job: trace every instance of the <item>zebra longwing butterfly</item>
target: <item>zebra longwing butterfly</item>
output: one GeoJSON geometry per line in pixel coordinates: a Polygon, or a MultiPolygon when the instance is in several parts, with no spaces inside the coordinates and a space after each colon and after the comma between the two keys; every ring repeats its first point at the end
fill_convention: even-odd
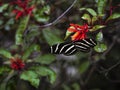
{"type": "Polygon", "coordinates": [[[90,51],[90,49],[96,45],[96,44],[95,40],[87,38],[88,39],[84,39],[72,42],[59,43],[54,45],[52,45],[50,49],[51,53],[56,54],[61,54],[70,55],[76,53],[78,51],[86,52],[90,51]]]}

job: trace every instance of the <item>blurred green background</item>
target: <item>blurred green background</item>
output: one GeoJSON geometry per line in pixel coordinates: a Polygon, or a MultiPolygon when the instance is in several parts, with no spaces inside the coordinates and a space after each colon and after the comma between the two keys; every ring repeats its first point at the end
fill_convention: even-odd
{"type": "MultiPolygon", "coordinates": [[[[90,13],[88,12],[79,10],[82,8],[91,8],[96,11],[98,6],[97,3],[99,0],[78,0],[70,10],[59,20],[58,20],[50,26],[38,27],[52,22],[58,18],[64,11],[70,7],[74,0],[33,0],[29,1],[29,5],[35,5],[35,9],[33,11],[31,16],[20,17],[17,21],[15,18],[15,14],[12,13],[12,10],[19,8],[15,5],[9,4],[13,1],[9,0],[1,0],[0,3],[0,90],[120,90],[120,32],[120,18],[115,19],[108,22],[104,28],[96,30],[96,31],[88,33],[88,36],[97,39],[102,38],[102,41],[105,45],[97,47],[98,52],[93,49],[88,53],[78,52],[77,54],[69,56],[62,55],[58,55],[50,54],[48,50],[51,45],[58,43],[64,42],[64,38],[66,33],[67,28],[68,28],[70,23],[83,24],[87,22],[81,18],[84,13],[90,13]],[[26,65],[25,70],[21,71],[15,71],[11,70],[10,66],[9,57],[10,53],[13,57],[18,56],[24,59],[26,65]],[[37,74],[32,71],[36,70],[37,74]]],[[[120,0],[107,0],[107,4],[106,4],[104,9],[106,14],[101,18],[104,19],[109,16],[110,5],[115,7],[113,11],[119,13],[117,17],[120,17],[120,0]]],[[[70,36],[69,38],[65,41],[70,41],[70,36]]],[[[104,0],[100,0],[102,1],[104,2],[104,0]]]]}

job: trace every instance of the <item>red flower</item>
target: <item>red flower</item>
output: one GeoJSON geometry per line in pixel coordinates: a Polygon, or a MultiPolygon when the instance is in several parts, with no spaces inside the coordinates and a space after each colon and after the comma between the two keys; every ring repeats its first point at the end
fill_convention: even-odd
{"type": "Polygon", "coordinates": [[[20,10],[18,9],[13,10],[12,12],[16,14],[16,19],[18,19],[23,16],[25,16],[29,14],[31,15],[32,10],[33,12],[34,6],[28,7],[28,2],[31,0],[18,0],[11,3],[14,4],[21,8],[20,10]]]}
{"type": "Polygon", "coordinates": [[[25,65],[21,59],[19,58],[12,58],[10,59],[11,63],[11,68],[15,70],[22,70],[23,69],[25,65]]]}
{"type": "Polygon", "coordinates": [[[74,34],[75,35],[71,36],[72,41],[84,39],[86,38],[86,34],[88,31],[88,26],[89,25],[85,24],[82,26],[81,26],[77,24],[70,24],[70,26],[67,30],[70,32],[73,32],[74,34]]]}

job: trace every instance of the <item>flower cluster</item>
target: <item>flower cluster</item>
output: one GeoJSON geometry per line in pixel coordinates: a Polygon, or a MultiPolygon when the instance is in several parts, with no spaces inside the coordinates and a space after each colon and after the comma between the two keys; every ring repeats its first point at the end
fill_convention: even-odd
{"type": "Polygon", "coordinates": [[[12,58],[10,59],[11,63],[11,68],[15,70],[22,70],[25,66],[24,62],[19,58],[12,58]]]}
{"type": "Polygon", "coordinates": [[[72,37],[71,35],[72,42],[73,41],[84,39],[86,38],[86,34],[88,31],[88,26],[89,25],[85,24],[82,26],[81,26],[77,24],[70,24],[70,26],[67,30],[70,32],[74,33],[72,37]]]}
{"type": "Polygon", "coordinates": [[[29,6],[31,7],[28,6],[29,0],[17,0],[13,2],[12,1],[12,5],[17,5],[20,9],[21,10],[17,9],[14,9],[12,12],[16,14],[16,19],[18,19],[23,16],[25,16],[29,14],[31,15],[32,10],[33,12],[34,6],[29,6]]]}

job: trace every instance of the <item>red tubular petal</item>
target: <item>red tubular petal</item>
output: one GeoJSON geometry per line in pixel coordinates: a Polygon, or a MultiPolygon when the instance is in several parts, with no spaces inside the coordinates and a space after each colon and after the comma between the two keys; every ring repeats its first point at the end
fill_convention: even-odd
{"type": "Polygon", "coordinates": [[[22,61],[21,59],[17,58],[12,58],[11,61],[11,68],[15,70],[22,70],[23,69],[25,65],[22,61]]]}
{"type": "Polygon", "coordinates": [[[86,34],[88,31],[88,26],[89,25],[85,24],[82,26],[81,26],[77,24],[70,24],[70,26],[67,30],[71,31],[69,32],[74,32],[76,33],[72,36],[71,37],[72,41],[77,40],[85,39],[86,38],[86,34]]]}
{"type": "Polygon", "coordinates": [[[21,12],[18,12],[15,19],[18,20],[16,19],[20,18],[23,14],[22,10],[21,12]]]}

